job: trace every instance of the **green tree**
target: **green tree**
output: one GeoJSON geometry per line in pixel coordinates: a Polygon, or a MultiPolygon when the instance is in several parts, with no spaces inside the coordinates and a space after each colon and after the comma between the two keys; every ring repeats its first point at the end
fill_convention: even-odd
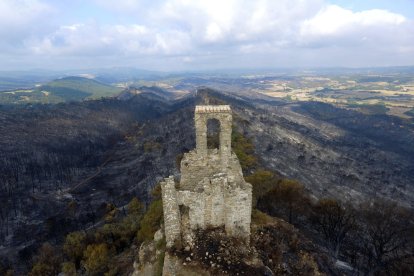
{"type": "Polygon", "coordinates": [[[32,268],[31,273],[30,271],[29,276],[52,276],[56,275],[57,271],[55,271],[53,267],[48,264],[44,263],[35,263],[32,268]]]}
{"type": "Polygon", "coordinates": [[[37,254],[34,258],[34,264],[30,273],[28,274],[31,276],[48,276],[57,275],[60,271],[61,255],[57,249],[48,243],[44,243],[39,249],[37,254]]]}
{"type": "Polygon", "coordinates": [[[272,215],[276,215],[286,217],[289,223],[292,223],[295,215],[304,210],[310,206],[309,200],[305,193],[304,188],[302,184],[295,180],[286,179],[282,179],[275,188],[272,189],[259,199],[258,204],[258,208],[272,215]]]}
{"type": "Polygon", "coordinates": [[[78,268],[83,255],[83,251],[85,250],[86,246],[86,234],[83,232],[78,231],[80,232],[73,232],[67,235],[63,246],[63,250],[66,255],[70,260],[76,264],[76,268],[77,266],[78,268]]]}
{"type": "Polygon", "coordinates": [[[103,243],[99,243],[101,244],[96,244],[88,245],[84,253],[84,257],[82,263],[88,275],[97,275],[102,273],[106,271],[110,256],[110,252],[107,245],[103,243]]]}
{"type": "Polygon", "coordinates": [[[128,215],[138,216],[142,214],[144,209],[144,205],[138,200],[139,199],[135,197],[129,202],[128,207],[128,215]]]}
{"type": "Polygon", "coordinates": [[[105,222],[110,223],[115,221],[118,215],[119,211],[117,207],[112,203],[108,203],[106,206],[106,209],[105,222]]]}
{"type": "Polygon", "coordinates": [[[62,271],[65,275],[66,276],[76,276],[76,267],[75,263],[71,262],[65,262],[63,263],[62,264],[62,271]]]}
{"type": "Polygon", "coordinates": [[[245,177],[246,182],[252,184],[253,192],[252,190],[253,196],[253,206],[255,206],[257,202],[257,200],[271,190],[277,187],[278,184],[280,179],[273,172],[261,169],[260,169],[255,172],[249,176],[245,177]]]}
{"type": "MultiPolygon", "coordinates": [[[[143,215],[143,210],[144,206],[137,198],[133,198],[129,203],[127,207],[128,212],[126,216],[121,219],[119,216],[114,218],[110,220],[106,220],[107,223],[98,229],[95,233],[95,242],[100,242],[110,244],[118,251],[120,251],[131,244],[132,240],[136,235],[140,225],[140,221],[143,215]]],[[[113,212],[113,209],[109,209],[109,212],[113,212]]]]}
{"type": "Polygon", "coordinates": [[[240,133],[237,130],[233,129],[232,134],[232,150],[234,151],[238,158],[240,162],[243,172],[247,172],[251,170],[257,166],[257,159],[254,155],[254,146],[251,140],[245,137],[240,133]]]}

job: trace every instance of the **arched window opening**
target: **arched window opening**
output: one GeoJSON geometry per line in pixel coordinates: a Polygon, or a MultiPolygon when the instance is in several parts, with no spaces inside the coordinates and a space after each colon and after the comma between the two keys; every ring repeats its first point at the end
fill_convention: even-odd
{"type": "Polygon", "coordinates": [[[207,148],[210,149],[219,149],[220,143],[220,124],[219,120],[215,119],[209,119],[207,122],[207,148]]]}

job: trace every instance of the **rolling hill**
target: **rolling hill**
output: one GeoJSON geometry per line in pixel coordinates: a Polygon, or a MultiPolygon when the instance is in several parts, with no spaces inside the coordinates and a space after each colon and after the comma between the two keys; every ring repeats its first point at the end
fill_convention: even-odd
{"type": "Polygon", "coordinates": [[[97,99],[103,97],[109,97],[114,96],[120,93],[122,89],[96,81],[96,80],[80,77],[72,77],[74,76],[57,79],[34,88],[0,92],[0,103],[7,104],[42,103],[54,103],[72,101],[80,101],[86,99],[97,99]]]}

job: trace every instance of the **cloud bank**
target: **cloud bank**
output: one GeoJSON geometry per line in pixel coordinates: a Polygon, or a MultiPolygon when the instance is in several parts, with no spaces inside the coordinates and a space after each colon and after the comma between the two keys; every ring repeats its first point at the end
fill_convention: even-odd
{"type": "Polygon", "coordinates": [[[167,0],[163,1],[95,0],[86,6],[79,0],[68,1],[69,10],[65,10],[65,0],[57,6],[54,1],[38,0],[1,0],[0,5],[0,57],[3,61],[0,69],[15,69],[23,67],[50,67],[58,69],[80,67],[119,66],[126,65],[158,70],[183,70],[200,69],[311,66],[377,66],[414,64],[414,21],[400,14],[375,8],[357,12],[320,0],[259,0],[255,1],[231,0],[167,0]]]}

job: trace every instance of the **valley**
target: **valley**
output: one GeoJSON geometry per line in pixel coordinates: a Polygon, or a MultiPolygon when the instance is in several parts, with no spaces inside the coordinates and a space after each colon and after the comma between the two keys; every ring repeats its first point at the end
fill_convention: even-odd
{"type": "MultiPolygon", "coordinates": [[[[392,201],[412,211],[414,204],[414,151],[412,147],[414,140],[414,121],[409,113],[403,116],[388,115],[389,102],[384,103],[388,111],[373,109],[366,113],[361,107],[367,103],[338,104],[327,101],[277,97],[259,89],[258,77],[249,85],[246,78],[226,78],[219,80],[214,77],[172,79],[164,76],[157,80],[140,80],[123,91],[110,88],[97,87],[97,92],[79,84],[72,87],[78,91],[89,91],[90,95],[110,95],[110,97],[84,100],[71,100],[67,97],[56,104],[41,104],[34,101],[24,105],[2,103],[0,107],[0,205],[0,255],[10,260],[17,271],[26,271],[31,264],[31,257],[43,242],[61,243],[66,235],[73,231],[89,231],[103,224],[108,204],[113,204],[122,210],[134,196],[147,206],[154,200],[151,191],[162,178],[172,174],[180,178],[178,167],[180,155],[195,147],[193,115],[195,105],[206,102],[231,105],[234,115],[235,132],[251,141],[257,161],[244,168],[246,175],[254,174],[257,169],[266,169],[283,178],[294,179],[302,184],[313,202],[326,198],[333,198],[344,204],[358,205],[379,198],[392,201]]],[[[86,83],[83,79],[74,78],[68,86],[74,82],[86,83]]],[[[360,95],[359,91],[352,91],[353,95],[360,95]]],[[[410,106],[409,100],[404,105],[410,106]]]]}

